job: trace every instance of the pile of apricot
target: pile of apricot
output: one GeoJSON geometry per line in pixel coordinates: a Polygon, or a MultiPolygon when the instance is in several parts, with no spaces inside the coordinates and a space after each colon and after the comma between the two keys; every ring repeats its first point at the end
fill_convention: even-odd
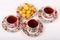
{"type": "Polygon", "coordinates": [[[17,10],[17,11],[22,17],[26,18],[30,18],[36,11],[36,10],[34,6],[27,3],[26,2],[23,6],[19,6],[17,10]]]}

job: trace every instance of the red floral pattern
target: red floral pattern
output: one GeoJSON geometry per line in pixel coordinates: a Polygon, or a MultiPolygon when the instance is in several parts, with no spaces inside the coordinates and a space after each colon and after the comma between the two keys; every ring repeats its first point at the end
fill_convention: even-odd
{"type": "Polygon", "coordinates": [[[7,18],[6,16],[2,22],[2,26],[4,29],[5,30],[11,32],[15,32],[19,31],[22,27],[22,22],[21,24],[22,20],[22,19],[19,21],[17,16],[17,21],[16,22],[12,24],[8,23],[6,19],[7,19],[8,15],[7,18]]]}
{"type": "Polygon", "coordinates": [[[39,10],[38,13],[38,18],[40,18],[43,22],[47,22],[47,23],[55,21],[57,17],[57,12],[54,8],[54,12],[51,14],[49,14],[45,13],[43,9],[45,8],[43,8],[39,10]]]}

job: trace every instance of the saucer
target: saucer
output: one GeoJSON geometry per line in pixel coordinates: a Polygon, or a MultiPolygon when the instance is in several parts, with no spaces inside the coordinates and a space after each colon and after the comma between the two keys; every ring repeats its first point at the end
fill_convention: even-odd
{"type": "Polygon", "coordinates": [[[50,23],[56,20],[57,18],[57,11],[53,8],[48,6],[46,7],[42,7],[38,12],[38,18],[42,20],[43,22],[50,23]]]}
{"type": "Polygon", "coordinates": [[[22,30],[22,19],[21,19],[16,16],[10,15],[11,16],[7,16],[3,19],[2,24],[3,29],[9,32],[16,32],[20,30],[21,28],[22,30]]]}
{"type": "Polygon", "coordinates": [[[41,35],[43,31],[43,27],[42,23],[38,20],[34,19],[30,19],[30,20],[24,22],[23,25],[24,26],[23,31],[26,35],[33,37],[35,37],[41,35]],[[38,21],[38,25],[37,23],[38,21]],[[30,23],[29,24],[29,22],[30,22],[30,23]]]}

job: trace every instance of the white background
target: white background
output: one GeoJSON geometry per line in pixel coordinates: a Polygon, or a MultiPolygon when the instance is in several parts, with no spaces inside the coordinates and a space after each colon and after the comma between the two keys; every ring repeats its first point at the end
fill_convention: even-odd
{"type": "Polygon", "coordinates": [[[60,0],[0,0],[0,40],[60,40],[60,0]],[[57,20],[52,23],[43,23],[44,27],[44,30],[42,35],[34,38],[35,37],[29,37],[22,32],[24,31],[20,30],[19,32],[13,33],[7,32],[2,28],[1,23],[4,17],[6,17],[8,15],[16,15],[16,11],[17,7],[21,4],[23,4],[24,3],[28,3],[33,4],[36,8],[38,10],[42,7],[46,6],[50,6],[55,8],[58,12],[58,16],[57,20]]]}

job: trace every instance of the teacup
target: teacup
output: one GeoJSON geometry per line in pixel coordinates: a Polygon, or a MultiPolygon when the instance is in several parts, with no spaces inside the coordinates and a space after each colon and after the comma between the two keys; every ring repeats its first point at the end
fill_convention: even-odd
{"type": "Polygon", "coordinates": [[[29,20],[24,22],[23,24],[24,28],[23,27],[23,32],[29,36],[34,37],[35,37],[42,33],[43,31],[43,26],[41,22],[39,20],[35,19],[31,19],[29,20]]]}
{"type": "Polygon", "coordinates": [[[57,13],[56,9],[55,9],[51,7],[48,6],[46,7],[41,8],[38,12],[38,18],[42,20],[43,22],[47,22],[47,23],[55,21],[55,20],[57,17],[57,13]]]}
{"type": "Polygon", "coordinates": [[[15,32],[19,31],[22,27],[22,19],[18,17],[13,15],[8,15],[10,16],[6,16],[3,20],[2,22],[2,26],[4,29],[5,30],[9,32],[15,32]]]}

